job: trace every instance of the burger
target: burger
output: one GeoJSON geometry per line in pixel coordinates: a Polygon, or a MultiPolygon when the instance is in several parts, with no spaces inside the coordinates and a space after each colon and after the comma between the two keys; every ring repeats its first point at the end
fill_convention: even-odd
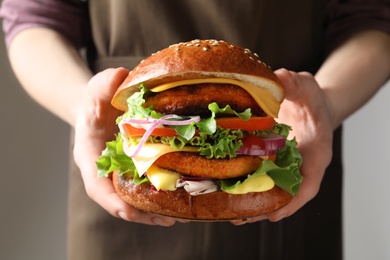
{"type": "Polygon", "coordinates": [[[291,126],[275,122],[284,96],[284,90],[273,70],[249,50],[227,42],[214,40],[194,40],[172,45],[148,57],[132,70],[117,90],[112,100],[112,106],[124,112],[117,120],[119,131],[114,140],[108,143],[97,163],[99,176],[112,178],[113,184],[120,197],[135,208],[151,213],[195,221],[227,221],[250,218],[274,211],[288,204],[297,193],[302,179],[299,170],[302,160],[295,139],[287,140],[291,126]]]}

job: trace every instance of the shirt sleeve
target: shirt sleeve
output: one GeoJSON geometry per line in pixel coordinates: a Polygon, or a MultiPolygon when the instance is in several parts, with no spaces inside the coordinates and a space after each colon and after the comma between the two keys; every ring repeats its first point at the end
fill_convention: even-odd
{"type": "Polygon", "coordinates": [[[379,30],[384,32],[390,34],[390,4],[389,0],[330,0],[325,13],[325,26],[326,31],[325,38],[327,49],[330,50],[342,43],[352,35],[361,31],[368,30],[379,30]]]}
{"type": "Polygon", "coordinates": [[[8,46],[17,33],[28,28],[35,27],[43,27],[52,29],[59,32],[77,47],[79,48],[85,45],[90,36],[88,11],[86,1],[78,0],[3,0],[0,10],[0,17],[3,21],[3,28],[6,45],[8,46]]]}

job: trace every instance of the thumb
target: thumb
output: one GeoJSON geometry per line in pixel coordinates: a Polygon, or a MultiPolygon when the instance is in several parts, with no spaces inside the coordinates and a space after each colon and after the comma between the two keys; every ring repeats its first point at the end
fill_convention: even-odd
{"type": "Polygon", "coordinates": [[[88,95],[97,96],[101,101],[110,102],[114,94],[118,88],[128,75],[129,70],[121,67],[119,68],[110,68],[105,70],[98,73],[89,81],[88,86],[89,91],[88,95]]]}
{"type": "Polygon", "coordinates": [[[279,79],[285,91],[285,98],[286,100],[295,101],[299,100],[308,92],[304,89],[307,85],[305,81],[312,79],[310,78],[314,78],[310,73],[306,72],[303,72],[297,73],[283,68],[275,71],[275,73],[279,79]]]}

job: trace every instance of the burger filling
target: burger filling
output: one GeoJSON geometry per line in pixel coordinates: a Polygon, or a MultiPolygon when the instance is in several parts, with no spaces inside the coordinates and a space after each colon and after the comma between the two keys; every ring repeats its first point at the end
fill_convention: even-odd
{"type": "Polygon", "coordinates": [[[202,83],[195,85],[185,85],[159,92],[152,92],[141,85],[140,90],[128,98],[128,111],[117,119],[120,131],[115,141],[109,142],[97,163],[99,176],[108,176],[113,171],[118,170],[120,174],[131,174],[136,185],[149,181],[156,190],[165,190],[172,191],[182,187],[193,196],[218,191],[222,191],[234,194],[242,194],[250,192],[260,192],[272,189],[275,184],[295,196],[302,179],[299,169],[302,159],[297,149],[295,140],[286,140],[290,130],[289,126],[276,123],[273,118],[269,117],[247,91],[234,85],[202,83]]]}

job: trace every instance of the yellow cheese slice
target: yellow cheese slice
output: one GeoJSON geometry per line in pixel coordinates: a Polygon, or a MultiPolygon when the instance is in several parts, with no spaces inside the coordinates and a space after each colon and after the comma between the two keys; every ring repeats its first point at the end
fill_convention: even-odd
{"type": "MultiPolygon", "coordinates": [[[[152,165],[157,159],[165,154],[172,152],[179,152],[175,149],[168,145],[159,143],[145,143],[140,151],[136,156],[132,158],[134,164],[138,171],[139,175],[143,175],[152,165]]],[[[198,152],[198,148],[196,147],[186,146],[179,150],[179,151],[194,152],[198,152]]]]}
{"type": "Polygon", "coordinates": [[[274,118],[277,118],[280,107],[280,104],[272,94],[265,89],[254,85],[250,83],[247,83],[232,79],[222,78],[204,78],[202,79],[191,79],[173,82],[160,85],[156,87],[149,89],[153,92],[161,92],[173,88],[184,85],[189,85],[207,83],[220,83],[231,84],[236,85],[244,89],[251,95],[266,114],[274,118]]]}
{"type": "Polygon", "coordinates": [[[233,189],[229,190],[226,190],[227,193],[232,194],[245,194],[251,192],[263,192],[269,190],[273,188],[275,184],[271,177],[270,177],[265,173],[261,173],[261,174],[253,176],[251,176],[248,178],[243,182],[233,189]]]}
{"type": "Polygon", "coordinates": [[[157,190],[172,191],[176,190],[176,181],[181,178],[179,173],[178,173],[163,169],[160,168],[154,165],[151,165],[147,171],[147,174],[148,178],[153,185],[157,190]]]}

